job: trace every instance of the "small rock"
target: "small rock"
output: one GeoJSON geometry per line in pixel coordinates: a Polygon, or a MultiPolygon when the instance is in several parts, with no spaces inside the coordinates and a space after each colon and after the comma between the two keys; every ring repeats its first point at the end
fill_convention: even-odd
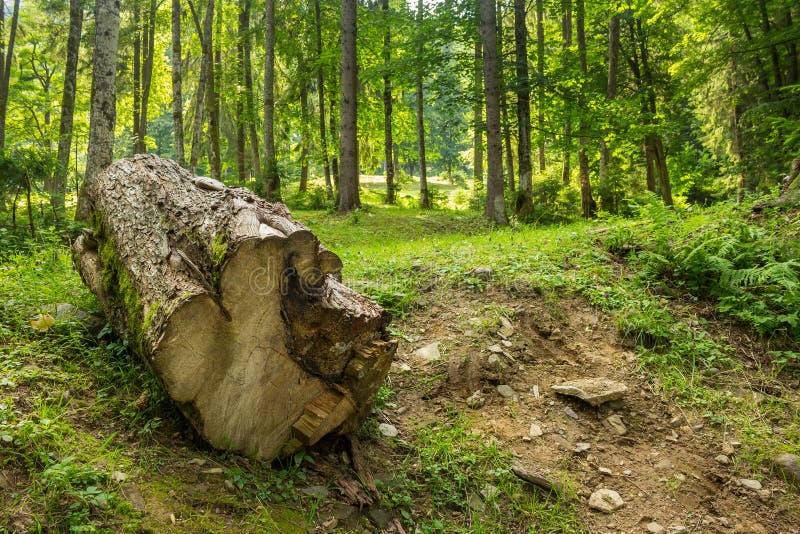
{"type": "Polygon", "coordinates": [[[607,417],[603,422],[604,426],[610,430],[615,434],[621,436],[627,434],[627,429],[623,421],[621,416],[617,414],[614,414],[607,417]]]}
{"type": "Polygon", "coordinates": [[[379,431],[383,436],[387,437],[392,438],[396,437],[399,433],[397,428],[393,425],[388,423],[381,423],[378,427],[379,431]]]}
{"type": "Polygon", "coordinates": [[[532,423],[529,430],[529,435],[532,439],[533,438],[539,437],[543,435],[543,432],[540,426],[536,423],[532,423]]]}
{"type": "Polygon", "coordinates": [[[563,411],[567,415],[573,419],[578,420],[578,416],[574,410],[570,407],[566,406],[563,411]]]}
{"type": "Polygon", "coordinates": [[[412,370],[411,366],[403,362],[392,362],[390,370],[394,373],[409,372],[412,370]]]}
{"type": "Polygon", "coordinates": [[[141,512],[145,512],[146,508],[145,500],[139,491],[135,483],[130,482],[123,485],[121,489],[122,496],[129,502],[135,511],[141,512]]]}
{"type": "Polygon", "coordinates": [[[632,475],[632,471],[628,469],[627,469],[623,471],[623,475],[627,476],[631,476],[632,475]]]}
{"type": "Polygon", "coordinates": [[[497,353],[493,353],[488,356],[487,361],[487,366],[491,369],[497,371],[501,366],[501,361],[499,356],[497,353]]]}
{"type": "Polygon", "coordinates": [[[227,479],[224,480],[224,485],[227,490],[233,492],[235,492],[236,488],[231,480],[227,479]]]}
{"type": "Polygon", "coordinates": [[[723,465],[729,465],[730,463],[730,458],[726,455],[722,454],[715,456],[715,461],[723,465]]]}
{"type": "Polygon", "coordinates": [[[655,534],[660,534],[664,533],[666,529],[663,526],[656,522],[650,522],[645,526],[648,533],[655,534]]]}
{"type": "Polygon", "coordinates": [[[216,467],[214,468],[210,468],[202,471],[202,473],[207,474],[221,474],[224,472],[222,468],[216,467]]]}
{"type": "Polygon", "coordinates": [[[441,354],[439,348],[440,342],[433,342],[418,349],[414,351],[414,355],[419,358],[427,362],[432,362],[437,361],[441,359],[441,354]]]}
{"type": "Polygon", "coordinates": [[[597,471],[601,473],[602,474],[610,476],[613,476],[613,473],[611,469],[604,467],[599,467],[597,471]]]}
{"type": "Polygon", "coordinates": [[[204,465],[206,462],[206,460],[201,458],[192,458],[186,463],[190,464],[194,464],[200,466],[204,465]]]}
{"type": "Polygon", "coordinates": [[[489,281],[493,276],[493,268],[486,266],[479,266],[472,270],[470,274],[473,277],[483,281],[489,281]]]}
{"type": "Polygon", "coordinates": [[[722,448],[722,454],[724,454],[730,456],[734,454],[735,454],[735,450],[732,444],[728,442],[724,442],[722,448]]]}
{"type": "Polygon", "coordinates": [[[476,391],[466,399],[466,403],[469,408],[474,409],[478,409],[482,408],[485,404],[486,400],[482,390],[476,391]]]}
{"type": "Polygon", "coordinates": [[[773,466],[787,481],[796,485],[800,486],[800,457],[793,454],[786,453],[777,456],[772,459],[773,466]]]}
{"type": "Polygon", "coordinates": [[[129,476],[125,473],[120,471],[113,471],[112,474],[111,478],[113,482],[121,482],[127,479],[128,477],[129,476]]]}
{"type": "Polygon", "coordinates": [[[739,479],[738,481],[740,485],[746,488],[757,491],[762,489],[762,484],[758,480],[750,479],[739,479]]]}
{"type": "Polygon", "coordinates": [[[494,344],[490,346],[489,345],[488,350],[492,353],[499,354],[503,353],[503,348],[498,344],[494,344]]]}
{"type": "Polygon", "coordinates": [[[551,340],[559,340],[563,339],[563,335],[560,329],[561,328],[554,328],[551,332],[549,336],[550,341],[551,340]]]}
{"type": "Polygon", "coordinates": [[[498,333],[501,337],[506,339],[514,335],[515,330],[511,322],[505,317],[501,317],[500,320],[502,325],[498,331],[498,333]]]}
{"type": "Polygon", "coordinates": [[[669,424],[672,428],[677,428],[681,426],[683,422],[683,417],[679,415],[677,415],[670,419],[669,424]]]}
{"type": "Polygon", "coordinates": [[[496,386],[497,393],[503,397],[510,400],[515,401],[519,401],[519,396],[510,386],[503,384],[496,386]]]}
{"type": "Polygon", "coordinates": [[[606,378],[586,378],[582,379],[564,382],[560,384],[552,385],[550,388],[560,394],[576,397],[594,406],[598,406],[604,403],[622,398],[627,390],[627,388],[624,384],[610,380],[606,378]]]}
{"type": "Polygon", "coordinates": [[[574,452],[579,454],[584,452],[590,449],[592,444],[584,442],[579,442],[579,444],[578,442],[573,450],[574,452]]]}
{"type": "Polygon", "coordinates": [[[316,497],[322,499],[328,497],[329,491],[326,487],[322,486],[311,486],[300,489],[300,493],[309,496],[316,497]]]}
{"type": "Polygon", "coordinates": [[[511,348],[513,345],[510,341],[506,340],[501,340],[501,344],[506,348],[511,348]]]}
{"type": "Polygon", "coordinates": [[[603,488],[598,490],[591,494],[588,504],[590,508],[606,513],[610,513],[624,506],[624,501],[616,491],[603,488]]]}
{"type": "Polygon", "coordinates": [[[770,500],[772,493],[769,489],[761,489],[763,490],[758,490],[757,493],[759,498],[762,502],[766,502],[770,500]]]}
{"type": "Polygon", "coordinates": [[[406,406],[400,406],[402,407],[398,407],[395,411],[396,414],[401,415],[407,411],[408,411],[408,407],[406,406]]]}
{"type": "Polygon", "coordinates": [[[470,493],[467,498],[467,503],[470,509],[475,512],[482,513],[485,511],[485,504],[479,496],[475,494],[470,493]]]}

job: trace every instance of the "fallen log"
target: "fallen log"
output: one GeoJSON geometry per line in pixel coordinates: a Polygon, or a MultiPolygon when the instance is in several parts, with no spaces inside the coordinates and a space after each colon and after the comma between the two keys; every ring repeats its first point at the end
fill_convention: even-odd
{"type": "Polygon", "coordinates": [[[332,432],[349,433],[366,417],[390,366],[396,345],[387,335],[388,314],[375,303],[340,284],[341,262],[335,254],[322,248],[308,228],[293,220],[284,204],[266,202],[244,188],[228,187],[215,180],[194,176],[173,162],[150,154],[117,161],[98,176],[88,191],[92,206],[92,227],[74,242],[73,257],[82,278],[96,296],[116,332],[128,339],[130,347],[151,367],[177,405],[205,440],[215,447],[266,458],[290,454],[332,432]]]}

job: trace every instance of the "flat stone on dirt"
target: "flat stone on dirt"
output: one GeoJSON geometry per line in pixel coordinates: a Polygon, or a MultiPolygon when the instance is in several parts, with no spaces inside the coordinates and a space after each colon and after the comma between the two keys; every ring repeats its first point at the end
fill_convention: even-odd
{"type": "Polygon", "coordinates": [[[722,465],[726,465],[730,464],[730,458],[726,455],[722,454],[715,456],[715,461],[720,464],[722,465]]]}
{"type": "Polygon", "coordinates": [[[627,429],[623,421],[621,416],[617,414],[613,414],[606,418],[603,422],[604,426],[612,432],[617,435],[622,436],[627,433],[627,429]]]}
{"type": "Polygon", "coordinates": [[[493,268],[486,266],[479,266],[472,270],[471,276],[475,278],[484,281],[488,281],[492,279],[493,273],[493,268]]]}
{"type": "Polygon", "coordinates": [[[486,401],[485,396],[481,390],[477,390],[471,395],[466,399],[466,403],[469,408],[477,410],[484,406],[486,401]]]}
{"type": "Polygon", "coordinates": [[[656,522],[649,522],[646,526],[647,532],[651,534],[662,534],[667,530],[663,526],[656,522]]]}
{"type": "Polygon", "coordinates": [[[590,508],[606,513],[610,513],[624,506],[624,501],[617,492],[612,490],[603,488],[598,490],[591,494],[588,504],[590,508]]]}
{"type": "Polygon", "coordinates": [[[800,457],[793,454],[786,453],[777,456],[772,459],[773,467],[786,478],[787,482],[800,486],[800,457]]]}
{"type": "Polygon", "coordinates": [[[532,439],[533,438],[539,437],[543,435],[543,432],[541,428],[538,424],[534,422],[534,423],[531,424],[529,431],[529,435],[532,439]]]}
{"type": "Polygon", "coordinates": [[[398,429],[394,425],[386,423],[381,423],[378,428],[380,432],[383,436],[392,438],[398,436],[398,429]]]}
{"type": "Polygon", "coordinates": [[[441,354],[439,348],[439,342],[433,342],[418,349],[414,351],[413,355],[427,362],[432,362],[437,361],[441,359],[441,354]]]}
{"type": "Polygon", "coordinates": [[[762,484],[758,480],[750,479],[746,479],[742,478],[744,479],[739,479],[739,484],[746,488],[757,491],[762,489],[762,484]]]}
{"type": "Polygon", "coordinates": [[[560,394],[570,396],[576,397],[594,406],[598,406],[606,402],[621,399],[627,390],[627,388],[624,384],[605,378],[585,378],[564,382],[560,384],[552,385],[550,388],[560,394]]]}

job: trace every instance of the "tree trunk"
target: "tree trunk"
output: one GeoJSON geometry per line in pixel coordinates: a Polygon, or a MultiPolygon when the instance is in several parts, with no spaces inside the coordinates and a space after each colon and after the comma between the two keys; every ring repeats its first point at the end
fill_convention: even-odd
{"type": "Polygon", "coordinates": [[[252,69],[252,39],[249,26],[251,4],[250,0],[243,0],[244,6],[241,16],[241,23],[243,35],[244,67],[244,71],[246,119],[248,133],[250,140],[253,174],[257,177],[261,175],[262,171],[259,146],[259,141],[257,131],[258,115],[256,111],[253,86],[252,69]]]}
{"type": "Polygon", "coordinates": [[[275,67],[275,25],[274,21],[275,11],[275,5],[274,0],[266,0],[265,7],[265,60],[264,83],[264,144],[265,148],[264,193],[266,199],[271,200],[280,198],[280,178],[278,172],[274,136],[274,89],[275,67]]]}
{"type": "Polygon", "coordinates": [[[246,170],[245,155],[246,143],[245,126],[244,95],[241,88],[244,86],[244,51],[243,40],[242,13],[240,10],[239,17],[239,28],[237,40],[237,81],[238,87],[236,92],[235,111],[236,139],[236,154],[237,172],[240,183],[244,183],[247,177],[246,170]]]}
{"type": "Polygon", "coordinates": [[[510,128],[508,111],[507,93],[502,64],[504,56],[503,48],[504,44],[503,16],[502,4],[498,1],[496,6],[497,14],[498,56],[501,60],[501,64],[499,77],[500,93],[501,125],[501,129],[503,141],[503,154],[505,162],[503,174],[504,174],[504,181],[511,193],[515,192],[516,186],[515,182],[514,161],[512,149],[510,128]]]}
{"type": "Polygon", "coordinates": [[[500,127],[499,84],[496,23],[496,8],[494,0],[480,0],[481,22],[481,32],[483,47],[483,68],[486,108],[487,155],[488,159],[485,216],[496,223],[503,225],[507,224],[502,177],[502,161],[500,127]]]}
{"type": "Polygon", "coordinates": [[[314,0],[315,19],[316,57],[318,63],[317,68],[317,92],[319,107],[319,123],[320,137],[323,168],[325,179],[326,195],[329,199],[333,197],[333,189],[331,179],[331,171],[329,159],[327,137],[326,132],[325,109],[324,82],[322,60],[321,14],[320,11],[320,0],[314,0]]]}
{"type": "MultiPolygon", "coordinates": [[[[769,47],[771,60],[773,69],[774,85],[776,88],[780,88],[784,85],[780,62],[780,57],[776,45],[772,42],[769,47]]],[[[771,33],[771,26],[766,5],[766,0],[758,0],[758,7],[761,17],[762,29],[766,37],[771,33]]],[[[770,40],[768,36],[766,40],[770,40]]]]}
{"type": "Polygon", "coordinates": [[[585,81],[588,76],[588,69],[586,53],[585,24],[585,0],[576,0],[576,20],[579,60],[582,77],[581,90],[579,97],[579,105],[581,117],[580,121],[579,156],[579,179],[581,195],[581,213],[584,218],[593,217],[596,212],[596,204],[592,196],[587,149],[588,141],[587,131],[589,126],[585,117],[586,113],[585,81]]]}
{"type": "MultiPolygon", "coordinates": [[[[20,0],[15,0],[12,13],[11,28],[10,28],[8,44],[5,57],[0,53],[0,154],[4,151],[5,147],[6,130],[6,120],[10,81],[10,73],[18,24],[20,0]]],[[[4,27],[3,19],[5,12],[5,6],[4,2],[0,2],[0,8],[3,12],[3,17],[0,17],[0,28],[4,27]]],[[[0,50],[2,53],[2,46],[0,50]]]]}
{"type": "Polygon", "coordinates": [[[150,6],[148,14],[148,27],[144,34],[142,55],[145,61],[142,66],[141,85],[141,103],[140,114],[138,118],[138,132],[136,136],[136,144],[135,153],[146,153],[147,122],[149,101],[152,78],[154,55],[154,49],[156,10],[157,5],[155,0],[150,0],[150,6]]]}
{"type": "Polygon", "coordinates": [[[336,117],[336,108],[333,96],[331,96],[329,103],[329,129],[331,136],[331,149],[332,153],[331,162],[331,171],[335,194],[336,203],[338,207],[339,198],[340,180],[338,157],[337,158],[339,140],[337,136],[336,117]]]}
{"type": "Polygon", "coordinates": [[[142,32],[141,9],[141,0],[134,0],[132,4],[134,33],[133,40],[132,75],[132,135],[133,139],[132,154],[142,153],[144,150],[139,150],[140,144],[140,133],[139,129],[140,125],[141,99],[141,82],[142,32]]]}
{"type": "Polygon", "coordinates": [[[182,58],[181,35],[181,0],[172,0],[172,93],[173,135],[176,161],[184,168],[186,165],[184,147],[183,116],[182,83],[182,58]]]}
{"type": "Polygon", "coordinates": [[[418,147],[418,154],[420,170],[420,194],[419,205],[421,209],[427,209],[431,208],[430,200],[428,195],[427,176],[426,154],[425,147],[425,134],[423,102],[423,71],[425,67],[423,62],[424,52],[423,18],[424,10],[424,4],[423,0],[418,0],[417,11],[417,64],[415,80],[416,98],[416,124],[418,147]]]}
{"type": "Polygon", "coordinates": [[[119,31],[119,0],[96,0],[95,38],[91,95],[90,123],[87,160],[84,182],[79,194],[75,218],[79,221],[88,221],[93,208],[88,192],[93,185],[96,175],[113,161],[114,133],[116,118],[116,66],[119,31]]]}
{"type": "Polygon", "coordinates": [[[382,0],[381,6],[384,16],[385,29],[383,47],[383,61],[384,65],[383,82],[384,132],[384,146],[385,174],[387,191],[386,200],[386,204],[395,204],[396,188],[394,179],[395,171],[393,150],[392,121],[393,104],[392,99],[392,88],[390,74],[391,62],[391,38],[389,12],[389,0],[382,0]]]}
{"type": "Polygon", "coordinates": [[[342,52],[341,63],[341,93],[340,116],[340,165],[338,212],[348,212],[360,207],[359,186],[357,123],[357,51],[356,47],[357,25],[357,0],[342,0],[341,27],[342,52]]]}
{"type": "Polygon", "coordinates": [[[539,77],[537,95],[538,125],[538,148],[539,170],[542,174],[546,169],[544,138],[544,37],[544,23],[543,19],[544,13],[543,4],[543,0],[536,0],[537,20],[537,72],[539,77]]]}
{"type": "MultiPolygon", "coordinates": [[[[789,65],[787,81],[787,85],[792,85],[797,84],[800,80],[800,69],[798,65],[798,50],[796,40],[791,40],[786,43],[787,54],[787,58],[789,65]]],[[[783,16],[783,25],[788,31],[793,25],[793,20],[791,14],[791,9],[787,7],[784,9],[783,16]]]]}
{"type": "Polygon", "coordinates": [[[519,176],[520,191],[517,197],[516,208],[517,214],[523,218],[529,216],[532,210],[532,173],[530,131],[530,83],[528,69],[527,43],[528,35],[526,23],[526,0],[514,0],[515,39],[516,57],[518,142],[519,176]]]}
{"type": "MultiPolygon", "coordinates": [[[[192,173],[196,173],[199,160],[203,121],[203,114],[205,107],[205,95],[207,84],[208,71],[210,67],[210,58],[202,51],[200,70],[195,98],[195,105],[192,136],[192,141],[189,167],[192,173]]],[[[201,49],[204,51],[206,47],[205,23],[201,26],[199,17],[192,0],[188,0],[196,31],[201,44],[201,49]]],[[[213,4],[213,0],[206,0],[210,2],[213,4]]]]}
{"type": "Polygon", "coordinates": [[[263,201],[244,188],[228,188],[214,179],[196,178],[173,162],[149,154],[118,161],[90,185],[89,193],[95,206],[94,231],[82,235],[73,246],[74,259],[83,279],[96,296],[115,331],[126,338],[134,352],[150,366],[185,416],[212,446],[268,459],[288,455],[328,434],[352,432],[366,416],[389,368],[397,343],[387,340],[388,315],[377,305],[336,281],[342,265],[337,255],[325,250],[307,228],[292,220],[285,206],[263,201]]]}
{"type": "Polygon", "coordinates": [[[208,85],[206,89],[206,112],[208,119],[208,144],[210,173],[212,178],[219,180],[221,176],[219,89],[222,81],[220,60],[218,50],[221,35],[219,31],[222,13],[221,8],[216,16],[218,20],[217,27],[218,39],[213,39],[214,27],[214,0],[208,0],[208,4],[205,23],[206,27],[204,34],[207,40],[207,49],[203,52],[208,54],[208,85]],[[217,49],[215,54],[215,46],[217,49]]]}
{"type": "Polygon", "coordinates": [[[63,220],[65,216],[65,199],[68,170],[73,131],[73,121],[75,105],[78,60],[83,18],[83,8],[80,0],[70,0],[70,27],[67,45],[67,52],[59,129],[58,153],[57,157],[58,163],[54,172],[53,189],[51,195],[51,203],[56,219],[63,220]]]}
{"type": "MultiPolygon", "coordinates": [[[[610,19],[608,37],[608,66],[606,98],[609,103],[616,98],[619,49],[620,27],[619,15],[614,14],[610,19]]],[[[616,196],[611,193],[609,181],[609,167],[611,159],[606,137],[606,131],[600,141],[599,180],[603,209],[607,211],[616,211],[616,196]]]]}
{"type": "MultiPolygon", "coordinates": [[[[484,130],[483,111],[483,78],[482,74],[483,64],[482,45],[480,35],[480,31],[478,28],[476,39],[474,43],[474,50],[473,81],[474,85],[473,106],[473,180],[476,188],[482,188],[484,171],[483,166],[484,155],[483,134],[484,130]]],[[[480,20],[477,25],[480,26],[480,20]]]]}
{"type": "MultiPolygon", "coordinates": [[[[570,162],[572,142],[572,126],[570,116],[570,105],[569,98],[565,98],[564,105],[565,120],[564,121],[564,140],[562,170],[562,183],[567,186],[570,182],[571,176],[571,167],[570,162]]],[[[563,14],[562,25],[563,47],[563,63],[566,70],[569,71],[571,62],[569,59],[569,49],[572,45],[572,0],[562,0],[563,14]]]]}
{"type": "Polygon", "coordinates": [[[301,119],[301,149],[300,160],[301,172],[299,186],[299,191],[307,192],[308,176],[308,160],[309,146],[308,123],[308,93],[307,80],[301,80],[300,97],[301,119]]]}

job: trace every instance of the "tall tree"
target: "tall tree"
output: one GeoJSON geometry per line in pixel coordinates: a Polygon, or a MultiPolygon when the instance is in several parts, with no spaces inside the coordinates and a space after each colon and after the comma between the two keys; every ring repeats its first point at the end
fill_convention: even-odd
{"type": "Polygon", "coordinates": [[[579,180],[581,196],[581,212],[584,218],[592,217],[596,211],[596,204],[593,198],[589,174],[589,166],[587,149],[588,145],[588,122],[586,118],[586,107],[585,86],[588,75],[585,29],[585,0],[576,0],[576,25],[580,68],[582,77],[581,90],[579,97],[580,120],[579,127],[580,131],[579,144],[579,180]]]}
{"type": "Polygon", "coordinates": [[[504,171],[504,179],[510,192],[515,192],[514,154],[512,150],[511,135],[511,127],[508,113],[507,90],[504,73],[504,41],[505,37],[504,26],[504,16],[502,3],[498,0],[496,8],[497,16],[498,54],[501,63],[499,76],[500,86],[501,127],[503,142],[503,154],[505,162],[504,171]]]}
{"type": "Polygon", "coordinates": [[[500,106],[496,19],[496,6],[494,0],[480,0],[480,10],[481,22],[480,27],[483,46],[483,70],[486,110],[487,156],[488,156],[485,216],[497,224],[507,224],[502,175],[502,159],[500,127],[500,106]]]}
{"type": "MultiPolygon", "coordinates": [[[[193,129],[189,168],[192,173],[196,173],[199,160],[205,104],[205,97],[208,72],[211,67],[210,62],[210,54],[206,54],[206,48],[210,47],[210,43],[206,43],[206,38],[210,39],[211,26],[211,20],[206,13],[208,20],[201,23],[199,17],[192,0],[187,0],[191,12],[195,27],[201,46],[201,62],[196,93],[195,93],[193,129]]],[[[210,4],[213,11],[213,0],[207,0],[207,10],[210,4]]]]}
{"type": "Polygon", "coordinates": [[[57,158],[58,164],[54,172],[51,194],[51,202],[56,219],[62,220],[65,215],[65,197],[71,145],[73,133],[73,119],[74,115],[79,51],[83,19],[83,7],[80,0],[70,0],[70,26],[67,44],[67,50],[59,129],[58,153],[57,158]]]}
{"type": "Polygon", "coordinates": [[[113,159],[114,133],[116,118],[116,66],[119,31],[119,0],[95,0],[95,35],[91,97],[90,124],[87,161],[83,186],[80,190],[76,212],[76,220],[88,222],[92,209],[86,188],[92,184],[97,174],[111,163],[113,159]]]}
{"type": "MultiPolygon", "coordinates": [[[[620,30],[620,19],[618,13],[612,13],[609,21],[608,38],[608,63],[606,96],[607,102],[613,101],[617,94],[617,82],[620,30]]],[[[603,206],[606,211],[616,211],[616,195],[610,193],[609,176],[610,152],[606,138],[608,133],[604,131],[600,141],[599,182],[601,194],[603,195],[603,206]]]]}
{"type": "Polygon", "coordinates": [[[5,2],[0,0],[0,153],[5,150],[6,127],[6,119],[8,102],[10,79],[10,74],[17,30],[19,16],[20,0],[15,0],[12,13],[11,24],[7,46],[5,52],[5,57],[3,57],[3,48],[5,47],[4,36],[5,22],[4,24],[5,10],[5,2]]]}
{"type": "Polygon", "coordinates": [[[152,80],[154,57],[156,13],[157,6],[156,0],[150,0],[146,27],[140,32],[141,38],[142,57],[143,61],[141,67],[141,89],[139,115],[134,118],[135,134],[134,153],[146,153],[147,121],[152,80]]]}
{"type": "Polygon", "coordinates": [[[208,60],[209,67],[207,80],[208,84],[205,95],[206,101],[206,112],[208,119],[208,143],[209,161],[212,178],[221,180],[220,117],[220,87],[222,83],[220,49],[222,13],[222,4],[220,0],[216,16],[217,22],[216,27],[217,39],[213,38],[215,12],[214,0],[208,0],[210,5],[207,9],[206,17],[207,31],[207,49],[203,52],[208,55],[208,60]]]}
{"type": "Polygon", "coordinates": [[[326,194],[328,198],[333,198],[333,190],[331,180],[331,170],[329,160],[326,126],[325,111],[324,81],[322,61],[321,13],[320,6],[320,0],[314,0],[315,24],[315,39],[317,66],[316,74],[317,78],[317,92],[319,112],[320,150],[322,157],[323,169],[325,180],[326,194]]]}
{"type": "Polygon", "coordinates": [[[392,131],[392,117],[393,107],[391,78],[390,74],[391,64],[391,40],[389,0],[382,0],[381,7],[383,14],[384,31],[382,55],[383,65],[383,96],[384,118],[384,148],[385,174],[387,191],[386,200],[387,204],[395,204],[396,186],[394,182],[394,176],[395,172],[393,151],[394,147],[392,131]]]}
{"type": "Polygon", "coordinates": [[[546,168],[544,134],[544,112],[545,108],[544,103],[544,69],[545,55],[544,51],[545,47],[544,20],[544,13],[543,0],[536,0],[537,40],[537,73],[538,77],[537,88],[538,135],[537,135],[539,171],[543,173],[546,168]]]}
{"type": "Polygon", "coordinates": [[[172,0],[171,13],[172,59],[172,104],[173,126],[173,135],[176,161],[184,168],[186,165],[184,147],[183,116],[182,83],[182,65],[181,20],[182,16],[181,7],[181,0],[172,0]]]}
{"type": "Polygon", "coordinates": [[[427,209],[431,207],[428,191],[427,180],[427,169],[425,143],[425,135],[423,89],[423,75],[425,67],[424,56],[424,0],[418,0],[417,9],[417,29],[416,33],[417,47],[417,61],[415,73],[416,117],[416,124],[418,147],[418,154],[420,169],[420,196],[419,205],[421,209],[427,209]]]}
{"type": "MultiPolygon", "coordinates": [[[[300,142],[301,148],[300,161],[301,171],[300,176],[299,191],[307,191],[308,177],[309,170],[308,165],[309,144],[308,121],[308,83],[306,79],[302,77],[301,81],[300,94],[301,122],[301,137],[300,142]]],[[[300,75],[305,77],[305,74],[300,75]]]]}
{"type": "MultiPolygon", "coordinates": [[[[565,96],[564,103],[564,130],[562,172],[562,182],[566,185],[570,183],[571,167],[570,163],[572,140],[572,127],[570,115],[570,109],[571,105],[569,97],[565,96]]],[[[562,26],[563,48],[563,60],[564,66],[567,71],[571,68],[570,53],[570,48],[572,45],[572,0],[562,0],[562,26]]]]}
{"type": "Polygon", "coordinates": [[[528,35],[526,21],[526,0],[514,0],[515,46],[516,69],[517,115],[518,134],[519,186],[519,193],[517,198],[516,211],[520,216],[525,217],[529,215],[532,209],[532,173],[530,135],[530,83],[528,69],[527,43],[528,35]]]}
{"type": "Polygon", "coordinates": [[[243,47],[243,64],[245,99],[245,120],[250,141],[252,164],[255,176],[260,176],[262,172],[260,153],[260,147],[257,130],[258,115],[255,107],[254,86],[252,74],[252,37],[250,27],[251,0],[242,0],[242,7],[240,11],[240,25],[242,33],[243,47]]]}
{"type": "Polygon", "coordinates": [[[341,82],[339,171],[338,210],[342,212],[348,212],[360,207],[359,184],[359,167],[357,129],[357,51],[356,47],[357,27],[357,0],[342,0],[341,27],[342,54],[341,59],[341,82]]]}
{"type": "Polygon", "coordinates": [[[482,44],[480,34],[480,20],[478,17],[478,28],[474,43],[473,82],[474,86],[473,103],[473,179],[476,187],[483,188],[484,167],[483,169],[484,151],[483,137],[484,129],[483,110],[484,106],[483,89],[483,63],[482,44]]]}
{"type": "Polygon", "coordinates": [[[275,200],[280,198],[280,178],[278,173],[277,158],[275,149],[274,120],[275,101],[274,96],[275,68],[275,0],[266,0],[265,5],[265,59],[264,82],[264,155],[265,159],[264,180],[264,195],[269,200],[275,200]]]}

